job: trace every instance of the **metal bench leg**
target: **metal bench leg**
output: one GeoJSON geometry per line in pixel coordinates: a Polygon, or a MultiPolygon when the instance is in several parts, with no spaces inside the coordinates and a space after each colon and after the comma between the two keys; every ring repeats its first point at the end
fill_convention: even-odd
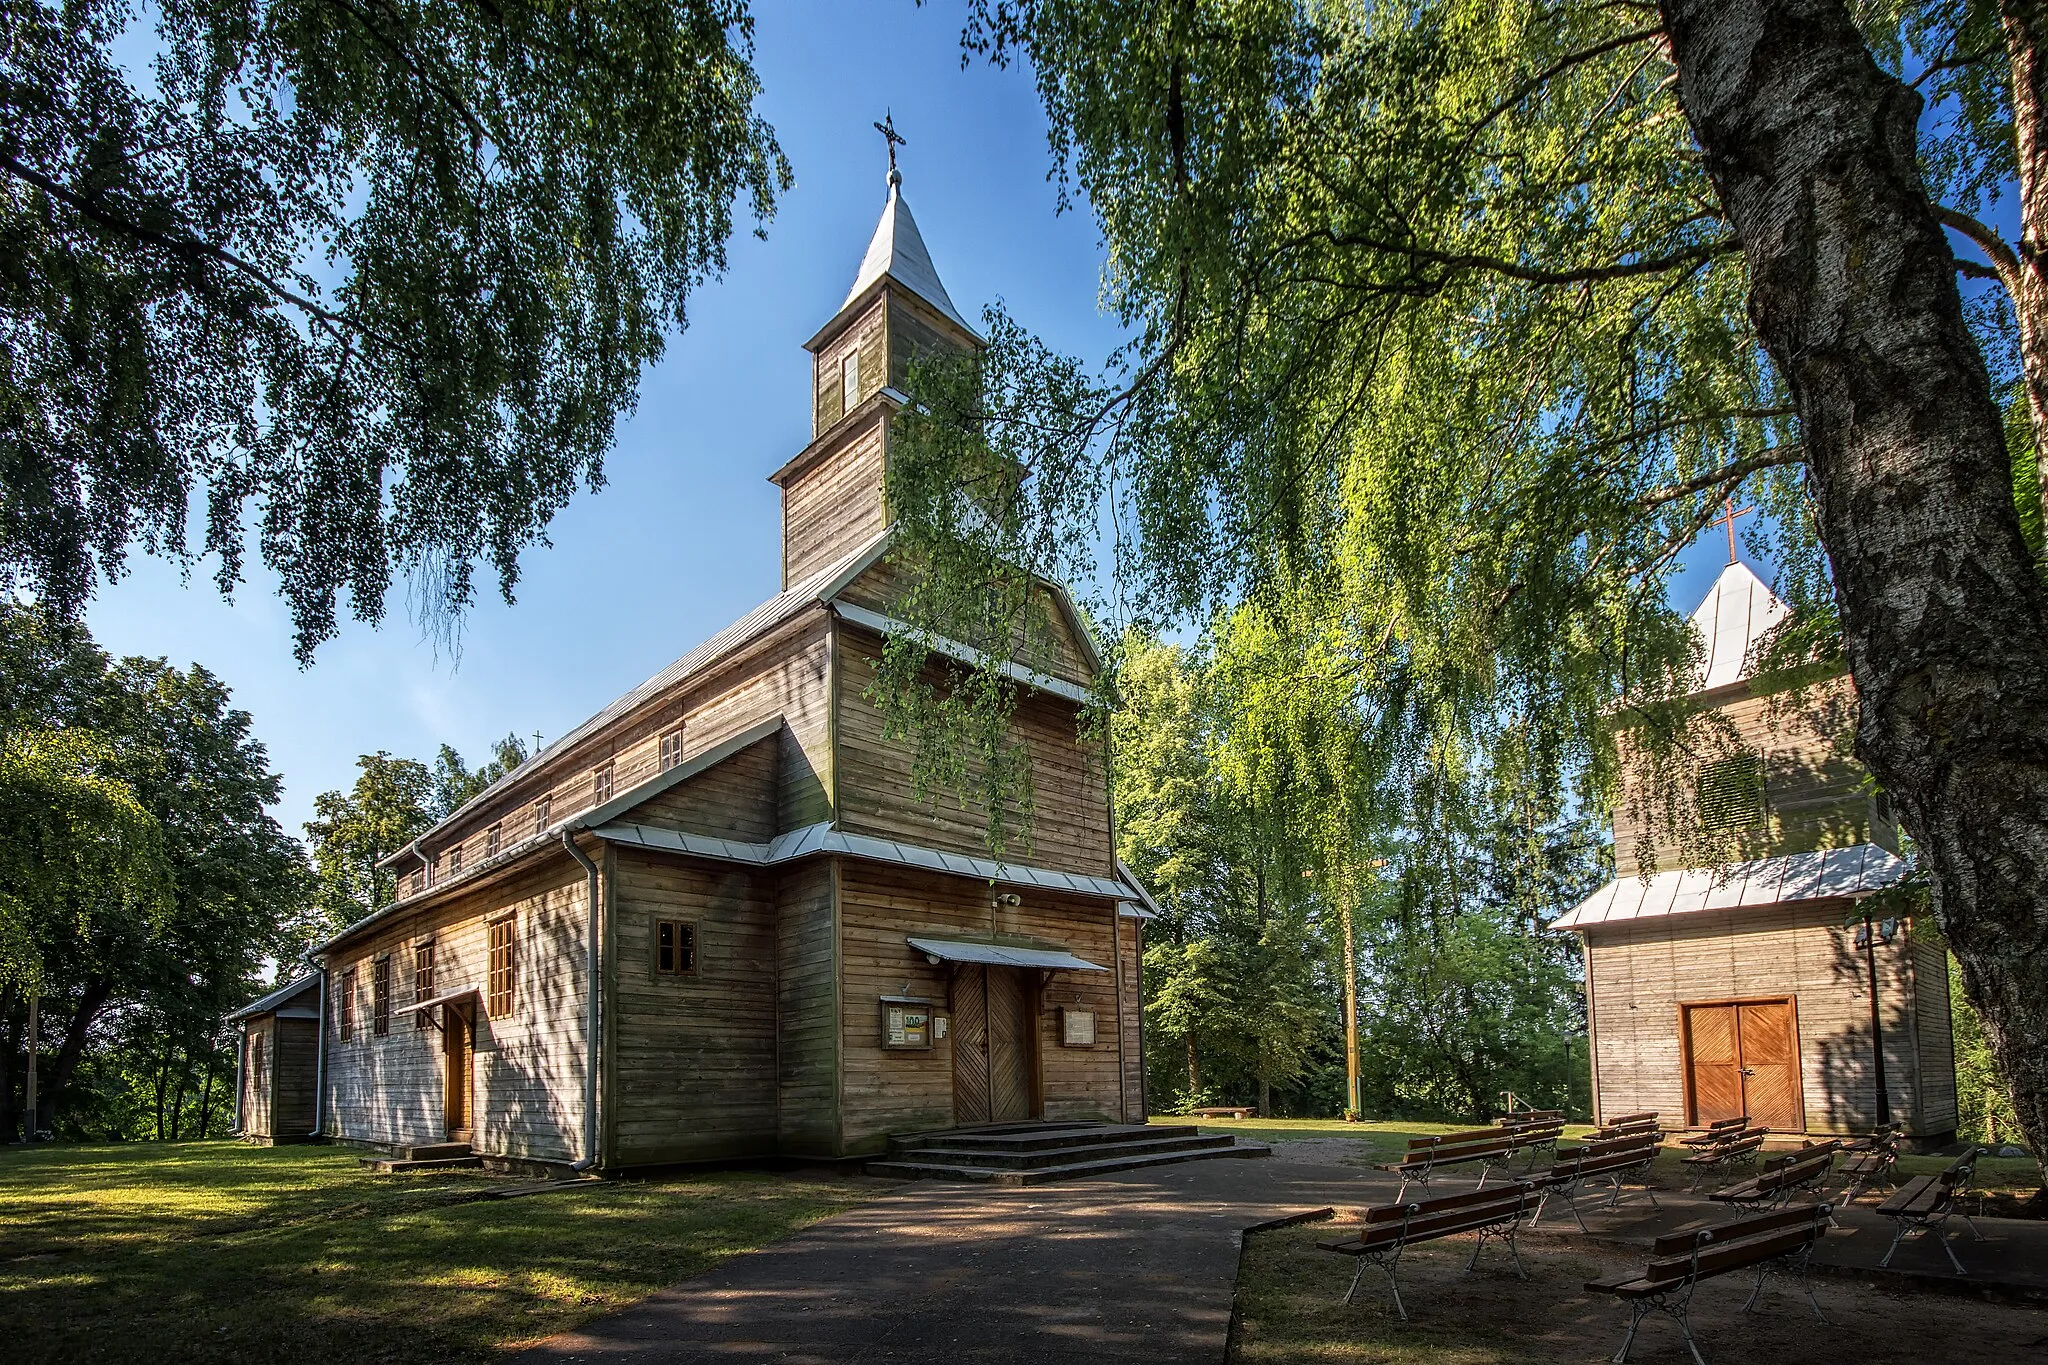
{"type": "Polygon", "coordinates": [[[1798,1259],[1796,1269],[1797,1279],[1808,1300],[1815,1317],[1824,1325],[1831,1325],[1821,1308],[1813,1290],[1808,1272],[1812,1249],[1810,1246],[1798,1259]]]}
{"type": "Polygon", "coordinates": [[[1897,1224],[1894,1237],[1885,1255],[1880,1262],[1880,1268],[1887,1268],[1898,1247],[1906,1237],[1910,1225],[1902,1218],[1897,1224]]]}
{"type": "Polygon", "coordinates": [[[1928,1229],[1937,1239],[1950,1260],[1958,1276],[1966,1276],[1967,1272],[1957,1257],[1944,1229],[1937,1227],[1928,1229]]]}
{"type": "Polygon", "coordinates": [[[1368,1258],[1361,1256],[1352,1281],[1342,1301],[1345,1306],[1349,1306],[1352,1302],[1364,1271],[1369,1263],[1368,1258]]]}
{"type": "Polygon", "coordinates": [[[1769,1262],[1759,1263],[1751,1294],[1741,1307],[1740,1311],[1746,1314],[1754,1313],[1769,1273],[1769,1262]]]}
{"type": "Polygon", "coordinates": [[[1631,1317],[1624,1339],[1618,1352],[1610,1358],[1614,1365],[1626,1365],[1632,1345],[1644,1316],[1650,1311],[1650,1305],[1645,1300],[1635,1300],[1630,1302],[1631,1317]]]}
{"type": "Polygon", "coordinates": [[[1969,1214],[1957,1210],[1956,1214],[1961,1217],[1972,1233],[1974,1239],[1981,1242],[1985,1239],[1969,1214]]]}
{"type": "Polygon", "coordinates": [[[1672,1311],[1672,1315],[1677,1321],[1687,1346],[1696,1365],[1708,1365],[1687,1320],[1685,1305],[1682,1304],[1672,1311]]]}

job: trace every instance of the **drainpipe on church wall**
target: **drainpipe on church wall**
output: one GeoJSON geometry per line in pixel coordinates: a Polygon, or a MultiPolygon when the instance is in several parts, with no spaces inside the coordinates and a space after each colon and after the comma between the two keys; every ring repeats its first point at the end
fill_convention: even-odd
{"type": "Polygon", "coordinates": [[[561,834],[562,846],[585,871],[588,920],[586,967],[586,1040],[587,1049],[584,1081],[583,1156],[571,1166],[576,1171],[589,1171],[597,1163],[597,1069],[599,1058],[599,985],[598,976],[599,938],[599,875],[597,866],[576,844],[570,831],[565,828],[561,834]]]}
{"type": "MultiPolygon", "coordinates": [[[[316,1021],[316,1069],[313,1120],[310,1136],[317,1137],[324,1132],[324,1062],[327,1027],[328,973],[324,964],[315,964],[310,952],[306,959],[309,965],[314,965],[320,974],[319,993],[316,1021]]],[[[241,1098],[238,1091],[238,1112],[241,1098]]]]}
{"type": "Polygon", "coordinates": [[[1889,1126],[1891,1119],[1883,1050],[1877,971],[1875,959],[1877,936],[1870,914],[1866,911],[1863,916],[1865,950],[1868,973],[1873,1049],[1874,1078],[1878,1125],[1880,1129],[1889,1126]]]}

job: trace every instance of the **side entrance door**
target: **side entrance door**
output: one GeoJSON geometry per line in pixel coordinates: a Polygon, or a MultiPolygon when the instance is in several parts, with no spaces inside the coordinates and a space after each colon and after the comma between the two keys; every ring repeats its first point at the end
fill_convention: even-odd
{"type": "Polygon", "coordinates": [[[449,1141],[469,1141],[471,1136],[470,1106],[472,1082],[472,1014],[466,1005],[449,1004],[441,1006],[443,1014],[445,1131],[449,1141]]]}
{"type": "Polygon", "coordinates": [[[963,964],[955,968],[951,989],[951,1030],[955,1075],[955,1122],[963,1125],[1028,1120],[1037,1114],[1037,1071],[1034,988],[1021,969],[963,964]]]}
{"type": "Polygon", "coordinates": [[[1752,1123],[1785,1133],[1805,1130],[1794,1000],[1781,999],[1681,1005],[1689,1123],[1697,1126],[1746,1114],[1752,1123]]]}

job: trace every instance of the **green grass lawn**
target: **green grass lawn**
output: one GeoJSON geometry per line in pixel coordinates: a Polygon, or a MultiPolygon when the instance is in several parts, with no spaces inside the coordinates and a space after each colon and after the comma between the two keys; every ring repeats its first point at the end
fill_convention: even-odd
{"type": "Polygon", "coordinates": [[[226,1142],[0,1149],[0,1334],[9,1362],[373,1360],[383,1365],[477,1360],[555,1333],[852,1206],[868,1192],[852,1183],[746,1172],[593,1185],[510,1200],[485,1197],[509,1181],[472,1172],[379,1175],[362,1171],[354,1151],[324,1147],[255,1148],[226,1142]]]}

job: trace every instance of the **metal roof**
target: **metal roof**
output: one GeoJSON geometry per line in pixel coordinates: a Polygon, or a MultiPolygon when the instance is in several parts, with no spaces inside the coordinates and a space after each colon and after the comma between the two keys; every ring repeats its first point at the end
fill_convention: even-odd
{"type": "Polygon", "coordinates": [[[1547,927],[1554,930],[1573,930],[1688,914],[1769,906],[1792,902],[1864,896],[1896,883],[1911,869],[1906,861],[1873,844],[1861,844],[1848,847],[1778,856],[1734,864],[1722,869],[1669,870],[1647,878],[1623,877],[1609,883],[1547,927]]]}
{"type": "Polygon", "coordinates": [[[317,973],[309,973],[283,985],[227,1016],[229,1020],[239,1020],[261,1014],[274,1012],[298,996],[312,989],[317,985],[319,978],[317,973]]]}
{"type": "Polygon", "coordinates": [[[840,313],[857,301],[863,293],[887,275],[977,339],[982,337],[955,308],[933,264],[927,248],[900,189],[900,177],[892,174],[884,210],[840,313]]]}
{"type": "Polygon", "coordinates": [[[1695,692],[1705,692],[1745,680],[1753,674],[1748,657],[1756,642],[1785,618],[1789,610],[1748,567],[1736,561],[1724,569],[1691,619],[1692,628],[1701,637],[1705,650],[1704,667],[1695,692]]]}
{"type": "Polygon", "coordinates": [[[1021,947],[972,941],[917,937],[906,939],[911,947],[931,957],[950,962],[1063,970],[1108,971],[1107,968],[1080,958],[1065,950],[1021,947]]]}
{"type": "Polygon", "coordinates": [[[629,823],[613,823],[593,830],[598,837],[620,843],[758,866],[775,865],[818,854],[836,854],[951,874],[985,881],[1116,900],[1128,900],[1140,890],[1122,880],[995,861],[837,830],[823,822],[781,835],[768,844],[747,842],[629,823]]]}

